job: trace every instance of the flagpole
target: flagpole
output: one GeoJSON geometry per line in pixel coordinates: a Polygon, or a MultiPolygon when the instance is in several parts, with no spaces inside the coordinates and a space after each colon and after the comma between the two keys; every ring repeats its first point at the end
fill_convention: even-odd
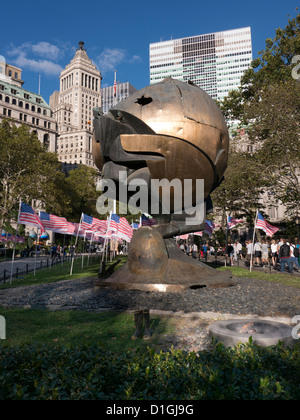
{"type": "Polygon", "coordinates": [[[253,237],[252,244],[252,248],[250,264],[250,273],[252,270],[253,262],[253,258],[254,244],[256,228],[257,219],[258,215],[258,208],[257,210],[255,220],[254,226],[253,237]]]}
{"type": "Polygon", "coordinates": [[[225,239],[226,243],[225,244],[225,268],[227,265],[227,258],[226,249],[228,245],[228,216],[226,212],[226,235],[225,239]]]}
{"type": "Polygon", "coordinates": [[[37,231],[36,244],[35,260],[34,263],[34,278],[36,275],[36,270],[37,254],[38,239],[39,233],[39,227],[37,227],[37,231]]]}
{"type": "MultiPolygon", "coordinates": [[[[103,252],[102,261],[103,263],[104,258],[104,254],[106,249],[107,243],[108,237],[107,239],[107,234],[109,230],[110,223],[111,217],[112,212],[110,212],[110,214],[107,225],[106,238],[105,236],[104,248],[103,252]]],[[[107,256],[107,253],[106,254],[107,256]]]]}
{"type": "Polygon", "coordinates": [[[84,261],[84,257],[85,245],[86,235],[86,231],[84,231],[84,237],[82,249],[82,262],[81,269],[83,269],[84,261]]]}
{"type": "Polygon", "coordinates": [[[81,227],[83,215],[83,212],[81,215],[80,222],[79,224],[77,233],[76,238],[74,250],[72,257],[70,273],[71,276],[73,274],[73,270],[74,262],[75,252],[78,240],[79,232],[81,227]]]}
{"type": "Polygon", "coordinates": [[[93,239],[94,234],[92,231],[90,242],[89,250],[88,255],[87,266],[89,266],[90,252],[91,252],[93,239]]]}
{"type": "MultiPolygon", "coordinates": [[[[15,236],[14,243],[14,245],[12,259],[11,265],[10,280],[10,284],[12,284],[13,269],[15,256],[16,238],[15,236]]],[[[16,235],[18,234],[19,225],[19,221],[21,208],[21,199],[20,197],[19,207],[19,211],[18,215],[16,231],[16,235]]]]}

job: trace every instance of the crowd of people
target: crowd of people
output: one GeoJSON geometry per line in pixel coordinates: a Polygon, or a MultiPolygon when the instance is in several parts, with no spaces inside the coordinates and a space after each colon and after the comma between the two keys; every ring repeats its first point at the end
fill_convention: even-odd
{"type": "Polygon", "coordinates": [[[285,266],[287,266],[289,271],[291,274],[295,268],[299,272],[300,264],[300,241],[296,238],[294,241],[281,238],[278,240],[272,239],[270,243],[268,240],[257,241],[253,244],[251,240],[246,242],[246,259],[249,264],[251,261],[251,254],[253,264],[261,266],[270,264],[275,270],[279,264],[280,266],[280,271],[285,272],[285,266]]]}
{"type": "Polygon", "coordinates": [[[199,247],[195,244],[185,244],[184,242],[178,244],[181,250],[194,258],[200,258],[207,259],[208,256],[213,255],[224,255],[230,264],[233,265],[242,260],[243,260],[246,266],[250,265],[263,267],[267,265],[284,272],[286,266],[291,273],[295,270],[300,272],[300,242],[297,238],[293,241],[282,238],[278,240],[273,239],[271,240],[263,239],[262,241],[258,240],[253,244],[252,240],[248,240],[244,243],[242,243],[238,240],[232,243],[228,243],[225,247],[215,247],[206,243],[205,243],[199,247]]]}

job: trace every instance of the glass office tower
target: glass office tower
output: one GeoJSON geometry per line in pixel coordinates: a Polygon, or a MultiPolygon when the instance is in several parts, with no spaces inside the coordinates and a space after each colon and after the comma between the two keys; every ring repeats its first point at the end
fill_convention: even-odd
{"type": "Polygon", "coordinates": [[[154,43],[151,43],[149,48],[150,62],[150,85],[159,82],[169,76],[186,82],[190,80],[207,92],[212,98],[221,100],[227,95],[230,90],[237,89],[240,83],[241,77],[252,61],[252,51],[251,28],[249,27],[225,31],[154,43]]]}

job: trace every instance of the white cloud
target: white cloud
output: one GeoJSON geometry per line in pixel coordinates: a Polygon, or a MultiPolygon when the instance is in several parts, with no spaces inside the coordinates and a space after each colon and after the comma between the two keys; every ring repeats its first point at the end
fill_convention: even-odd
{"type": "Polygon", "coordinates": [[[56,60],[61,56],[61,51],[58,47],[47,42],[40,42],[31,46],[34,53],[38,54],[43,57],[45,57],[49,59],[56,60]]]}
{"type": "Polygon", "coordinates": [[[113,71],[120,63],[124,61],[126,56],[126,52],[124,50],[120,49],[112,49],[106,48],[98,57],[98,64],[101,72],[104,73],[111,71],[113,71]]]}
{"type": "Polygon", "coordinates": [[[14,60],[16,65],[21,68],[25,68],[39,73],[43,73],[47,75],[54,76],[56,76],[60,74],[62,70],[62,68],[60,65],[48,60],[36,59],[31,59],[27,58],[25,54],[21,54],[14,60]]]}
{"type": "Polygon", "coordinates": [[[19,46],[10,45],[11,46],[7,54],[13,57],[14,64],[22,68],[25,68],[39,73],[43,73],[47,75],[55,76],[59,75],[62,70],[62,67],[56,61],[63,55],[63,51],[56,46],[47,42],[43,42],[34,43],[24,43],[19,46]]]}
{"type": "Polygon", "coordinates": [[[120,64],[125,63],[133,63],[140,62],[143,60],[138,55],[134,55],[130,58],[126,50],[115,48],[114,49],[106,48],[97,58],[97,63],[101,72],[106,73],[115,70],[120,64]]]}

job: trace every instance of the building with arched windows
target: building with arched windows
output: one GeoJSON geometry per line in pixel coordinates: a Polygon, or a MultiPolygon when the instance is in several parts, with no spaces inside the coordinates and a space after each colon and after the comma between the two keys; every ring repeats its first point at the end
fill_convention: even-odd
{"type": "Polygon", "coordinates": [[[44,144],[48,151],[56,152],[57,126],[55,119],[53,118],[51,109],[41,95],[28,91],[23,88],[24,83],[21,78],[22,70],[6,63],[5,58],[0,55],[0,122],[5,118],[12,119],[14,123],[18,126],[25,124],[29,126],[32,132],[35,132],[41,143],[44,144]]]}

